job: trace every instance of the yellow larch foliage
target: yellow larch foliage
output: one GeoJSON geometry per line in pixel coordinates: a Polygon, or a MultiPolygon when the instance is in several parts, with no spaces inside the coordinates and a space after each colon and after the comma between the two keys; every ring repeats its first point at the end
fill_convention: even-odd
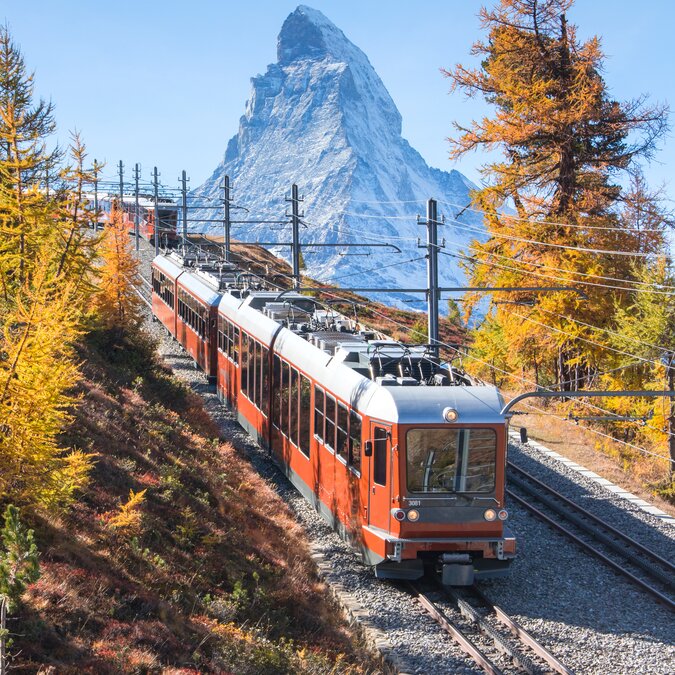
{"type": "Polygon", "coordinates": [[[104,328],[122,333],[135,330],[142,321],[141,312],[142,302],[136,290],[140,283],[139,262],[132,249],[131,242],[123,214],[117,204],[113,204],[109,223],[100,244],[99,252],[102,263],[99,273],[99,292],[95,299],[95,311],[100,322],[104,328]]]}
{"type": "Polygon", "coordinates": [[[50,276],[51,262],[46,254],[35,267],[35,271],[30,280],[26,280],[13,299],[13,303],[5,315],[0,341],[3,357],[0,362],[0,500],[35,504],[49,508],[71,501],[74,491],[86,485],[91,456],[61,448],[57,437],[71,418],[69,408],[77,400],[71,389],[80,377],[72,345],[80,331],[80,315],[72,285],[60,286],[50,276]]]}
{"type": "Polygon", "coordinates": [[[113,529],[120,530],[129,533],[133,533],[138,531],[140,527],[142,519],[142,515],[141,508],[145,500],[146,489],[139,492],[130,491],[128,501],[120,506],[117,513],[107,520],[107,526],[113,529]]]}

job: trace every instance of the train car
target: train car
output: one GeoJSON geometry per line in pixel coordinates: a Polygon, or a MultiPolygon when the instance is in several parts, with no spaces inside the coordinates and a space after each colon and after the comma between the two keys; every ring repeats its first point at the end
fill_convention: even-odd
{"type": "MultiPolygon", "coordinates": [[[[421,577],[427,567],[438,568],[446,584],[468,585],[476,579],[505,575],[515,554],[516,542],[508,528],[504,497],[507,421],[500,413],[503,401],[494,387],[478,384],[446,364],[441,364],[428,347],[403,345],[361,328],[356,322],[320,306],[314,299],[292,292],[246,291],[233,285],[222,288],[217,311],[217,390],[221,399],[236,411],[239,421],[260,444],[269,449],[294,485],[359,552],[378,577],[412,579],[421,577]]],[[[198,274],[186,270],[178,279],[178,285],[198,284],[198,274]]]]}
{"type": "MultiPolygon", "coordinates": [[[[161,246],[168,247],[175,246],[180,239],[177,232],[178,216],[178,206],[173,199],[162,197],[158,199],[157,210],[155,207],[154,196],[145,194],[138,194],[138,221],[139,235],[154,245],[157,234],[161,246]]],[[[119,194],[101,192],[98,196],[99,218],[96,225],[104,226],[109,220],[113,204],[120,204],[119,194]]],[[[122,208],[124,221],[131,235],[135,233],[136,219],[136,195],[124,195],[122,199],[122,208]]],[[[95,198],[93,193],[86,193],[85,198],[93,212],[95,198]]]]}
{"type": "Polygon", "coordinates": [[[152,261],[151,270],[152,292],[152,308],[153,316],[163,324],[171,335],[176,339],[177,333],[177,321],[176,300],[178,292],[177,281],[184,271],[183,260],[173,259],[169,256],[159,256],[152,261]]]}

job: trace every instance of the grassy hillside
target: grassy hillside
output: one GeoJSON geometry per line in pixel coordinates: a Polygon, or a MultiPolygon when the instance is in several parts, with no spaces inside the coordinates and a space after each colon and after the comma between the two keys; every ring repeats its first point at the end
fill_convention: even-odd
{"type": "Polygon", "coordinates": [[[274,673],[374,672],[377,667],[349,632],[314,574],[304,537],[285,505],[226,440],[221,438],[197,397],[172,378],[154,359],[154,346],[144,337],[120,347],[99,333],[82,348],[84,380],[81,386],[82,403],[63,443],[98,454],[90,485],[71,512],[33,520],[41,553],[42,578],[25,595],[25,604],[8,626],[15,636],[13,669],[18,673],[37,672],[79,673],[148,672],[185,673],[199,672],[274,673]]]}

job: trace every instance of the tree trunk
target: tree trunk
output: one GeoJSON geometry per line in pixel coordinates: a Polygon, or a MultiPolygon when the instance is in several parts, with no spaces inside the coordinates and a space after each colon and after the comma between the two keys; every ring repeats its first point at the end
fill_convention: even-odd
{"type": "Polygon", "coordinates": [[[4,596],[0,596],[0,675],[6,675],[7,671],[6,654],[5,646],[6,644],[6,614],[7,610],[6,603],[6,599],[4,596]]]}

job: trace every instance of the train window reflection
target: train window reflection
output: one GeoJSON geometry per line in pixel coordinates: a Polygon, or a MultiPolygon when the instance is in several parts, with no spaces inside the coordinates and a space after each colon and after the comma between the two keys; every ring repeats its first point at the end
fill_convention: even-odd
{"type": "Polygon", "coordinates": [[[418,493],[428,493],[471,492],[488,493],[493,491],[495,486],[496,450],[496,432],[491,429],[444,429],[413,429],[407,432],[407,484],[409,492],[418,493]]]}

